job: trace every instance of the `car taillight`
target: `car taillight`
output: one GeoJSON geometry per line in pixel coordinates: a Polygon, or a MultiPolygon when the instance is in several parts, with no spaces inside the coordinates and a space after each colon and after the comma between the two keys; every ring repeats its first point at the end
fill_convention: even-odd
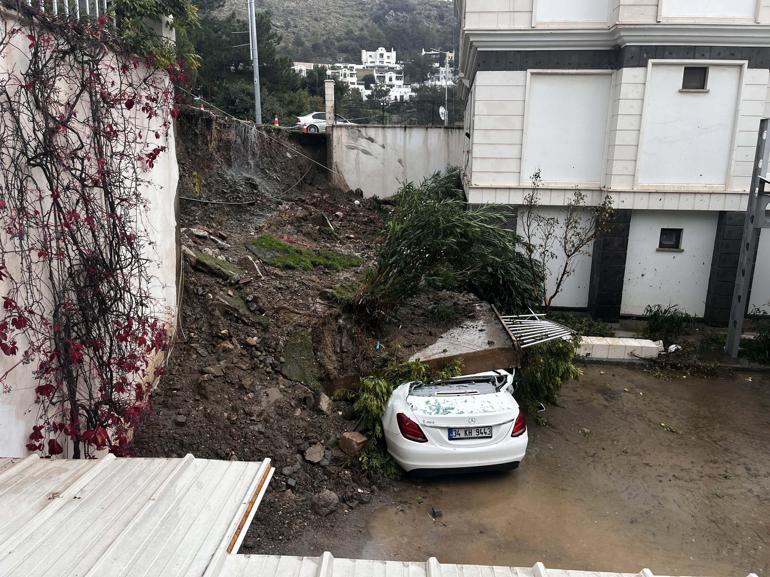
{"type": "Polygon", "coordinates": [[[407,439],[416,442],[422,443],[427,442],[427,438],[418,424],[402,413],[397,413],[397,420],[401,434],[407,439]]]}
{"type": "Polygon", "coordinates": [[[526,432],[526,418],[522,410],[520,410],[516,419],[515,420],[512,432],[512,437],[517,437],[521,435],[526,432]]]}

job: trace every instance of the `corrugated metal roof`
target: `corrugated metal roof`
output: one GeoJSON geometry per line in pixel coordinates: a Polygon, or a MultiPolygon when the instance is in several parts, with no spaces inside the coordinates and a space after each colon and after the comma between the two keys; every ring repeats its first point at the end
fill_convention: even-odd
{"type": "Polygon", "coordinates": [[[434,557],[425,562],[405,562],[347,559],[336,559],[328,552],[320,557],[300,557],[257,555],[242,555],[232,556],[227,559],[222,575],[229,577],[654,577],[650,569],[644,569],[638,573],[619,573],[548,569],[540,562],[531,567],[514,567],[446,564],[440,563],[434,557]]]}
{"type": "Polygon", "coordinates": [[[237,551],[272,475],[271,461],[255,462],[219,461],[196,459],[191,455],[178,459],[117,459],[112,455],[96,460],[43,460],[34,455],[23,460],[0,459],[0,572],[3,577],[107,577],[130,576],[160,577],[217,575],[228,554],[237,551]]]}
{"type": "Polygon", "coordinates": [[[0,577],[441,577],[654,577],[647,568],[638,573],[611,573],[547,569],[540,562],[531,567],[507,567],[443,564],[434,558],[421,562],[336,559],[328,552],[319,557],[304,557],[236,554],[273,473],[269,460],[250,463],[196,459],[189,455],[182,459],[117,459],[110,455],[98,460],[41,460],[35,455],[22,460],[0,458],[0,577]]]}

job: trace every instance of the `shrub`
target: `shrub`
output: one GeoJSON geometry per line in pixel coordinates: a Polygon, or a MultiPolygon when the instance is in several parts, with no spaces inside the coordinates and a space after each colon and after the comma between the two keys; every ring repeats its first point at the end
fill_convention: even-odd
{"type": "MultiPolygon", "coordinates": [[[[424,363],[418,360],[404,363],[391,362],[380,375],[366,377],[361,381],[358,391],[354,393],[354,410],[358,419],[359,427],[371,440],[358,459],[363,470],[373,477],[395,478],[400,474],[400,470],[386,450],[382,425],[382,418],[393,390],[404,382],[421,381],[426,382],[450,378],[462,374],[462,361],[454,361],[440,371],[433,371],[424,363]]],[[[338,398],[350,395],[341,392],[334,395],[338,398]]]]}
{"type": "Polygon", "coordinates": [[[525,257],[517,250],[519,239],[513,232],[505,228],[507,214],[504,209],[492,206],[469,210],[463,197],[457,170],[435,174],[418,186],[410,183],[403,186],[396,197],[396,207],[385,231],[385,237],[378,251],[375,266],[367,275],[362,286],[358,302],[367,312],[377,314],[393,309],[406,299],[427,290],[437,289],[470,291],[508,311],[524,310],[540,300],[537,291],[538,281],[527,265],[525,257]]]}
{"type": "Polygon", "coordinates": [[[575,355],[580,343],[579,337],[567,340],[559,339],[551,341],[526,349],[522,360],[521,377],[516,389],[516,397],[520,405],[524,407],[526,412],[534,412],[538,402],[556,404],[558,392],[563,382],[570,379],[577,378],[581,375],[581,371],[574,363],[575,355]]]}
{"type": "Polygon", "coordinates": [[[610,325],[601,321],[597,321],[588,316],[580,316],[568,313],[560,312],[552,312],[547,315],[549,319],[564,325],[574,330],[578,334],[582,336],[613,337],[615,332],[610,325]]]}
{"type": "Polygon", "coordinates": [[[759,328],[757,335],[752,339],[743,339],[741,342],[740,352],[742,356],[753,362],[764,364],[770,364],[770,326],[764,326],[759,328]]]}
{"type": "Polygon", "coordinates": [[[676,305],[669,305],[665,307],[661,305],[656,305],[652,306],[648,305],[645,309],[644,313],[647,318],[647,326],[645,330],[645,336],[655,341],[660,340],[667,346],[671,344],[689,331],[692,324],[692,317],[676,305]]]}

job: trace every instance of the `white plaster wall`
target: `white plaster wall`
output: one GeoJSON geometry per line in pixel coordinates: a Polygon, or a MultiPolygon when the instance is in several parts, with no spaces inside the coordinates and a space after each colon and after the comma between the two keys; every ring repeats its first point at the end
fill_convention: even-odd
{"type": "Polygon", "coordinates": [[[393,196],[404,182],[419,182],[435,172],[462,166],[464,128],[441,128],[409,126],[353,125],[334,125],[332,133],[332,162],[339,184],[353,189],[360,188],[366,197],[376,196],[382,198],[393,196]]]}
{"type": "MultiPolygon", "coordinates": [[[[573,259],[571,268],[573,272],[565,281],[560,292],[554,300],[551,306],[575,308],[587,308],[589,291],[591,264],[591,258],[593,243],[586,249],[587,255],[580,255],[573,259]]],[[[553,291],[566,258],[556,243],[552,248],[557,257],[549,263],[546,281],[546,285],[549,296],[553,291]]],[[[536,212],[543,217],[558,219],[560,224],[564,222],[565,209],[554,207],[539,207],[536,212]]],[[[517,221],[517,233],[524,238],[524,215],[520,209],[517,221]]],[[[534,240],[533,244],[540,243],[542,239],[539,235],[534,240]]]]}
{"type": "Polygon", "coordinates": [[[736,116],[743,69],[737,65],[709,65],[708,92],[681,92],[684,64],[653,63],[646,88],[638,171],[639,185],[727,185],[734,140],[736,116]]]}
{"type": "Polygon", "coordinates": [[[646,306],[658,304],[665,305],[676,304],[692,315],[700,316],[704,315],[718,216],[717,212],[690,212],[634,211],[631,220],[627,253],[621,312],[625,315],[642,315],[646,306]],[[682,252],[665,252],[657,250],[661,228],[683,228],[682,252]]]}
{"type": "Polygon", "coordinates": [[[762,229],[760,236],[759,246],[749,302],[749,313],[757,309],[763,314],[770,314],[770,229],[762,229]]]}
{"type": "Polygon", "coordinates": [[[532,72],[529,78],[530,84],[527,95],[522,158],[522,182],[539,169],[544,183],[601,184],[604,178],[605,157],[612,76],[608,74],[575,73],[565,74],[532,72]]]}
{"type": "Polygon", "coordinates": [[[659,0],[641,0],[541,0],[467,0],[462,25],[466,30],[492,30],[523,29],[532,27],[569,26],[581,27],[604,24],[609,19],[607,25],[620,24],[653,24],[659,22],[701,22],[770,23],[770,0],[659,0]]]}
{"type": "Polygon", "coordinates": [[[730,18],[755,20],[757,5],[757,0],[660,0],[660,13],[663,18],[709,18],[726,19],[730,18]]]}
{"type": "Polygon", "coordinates": [[[610,13],[610,0],[535,0],[535,19],[537,24],[558,23],[590,23],[607,25],[610,13]]]}
{"type": "MultiPolygon", "coordinates": [[[[161,131],[162,118],[157,118],[149,123],[137,115],[137,129],[147,133],[148,141],[167,146],[168,150],[158,156],[153,169],[144,175],[152,181],[142,189],[150,205],[145,224],[150,234],[153,246],[148,248],[146,256],[153,261],[151,272],[157,276],[151,287],[152,292],[159,302],[158,314],[165,315],[173,329],[176,318],[176,225],[175,200],[178,171],[173,134],[167,139],[156,140],[152,134],[157,130],[161,131]]],[[[33,424],[37,423],[37,409],[34,390],[36,385],[31,365],[20,365],[14,369],[8,381],[9,390],[0,390],[0,457],[21,457],[28,453],[25,446],[33,424]]],[[[18,49],[7,51],[0,59],[0,70],[23,69],[27,63],[26,43],[16,42],[18,49]]],[[[0,372],[5,372],[19,360],[2,355],[0,359],[0,372]]],[[[10,21],[13,16],[4,11],[1,15],[10,21]]],[[[0,290],[4,295],[7,286],[0,283],[0,290]]],[[[23,350],[24,346],[20,341],[18,349],[23,350]]]]}

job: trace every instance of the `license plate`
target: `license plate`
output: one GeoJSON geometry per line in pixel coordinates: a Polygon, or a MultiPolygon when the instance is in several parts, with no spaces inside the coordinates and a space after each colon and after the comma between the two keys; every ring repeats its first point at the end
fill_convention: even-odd
{"type": "Polygon", "coordinates": [[[474,427],[470,428],[448,428],[448,436],[449,440],[473,439],[488,438],[492,438],[492,427],[474,427]]]}

